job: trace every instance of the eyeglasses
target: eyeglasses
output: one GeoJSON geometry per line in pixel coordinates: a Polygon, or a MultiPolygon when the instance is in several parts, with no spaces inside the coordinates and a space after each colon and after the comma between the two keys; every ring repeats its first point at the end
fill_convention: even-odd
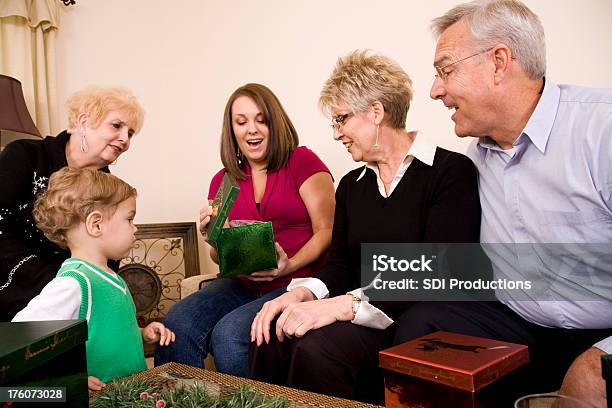
{"type": "Polygon", "coordinates": [[[354,115],[354,114],[355,113],[351,112],[350,113],[342,114],[332,117],[331,122],[332,122],[330,126],[331,126],[334,131],[339,131],[341,127],[345,124],[348,119],[354,115]]]}
{"type": "Polygon", "coordinates": [[[490,48],[490,49],[473,54],[466,57],[453,62],[441,67],[437,65],[434,65],[437,75],[435,75],[441,79],[441,80],[445,81],[450,73],[446,71],[447,68],[454,65],[467,60],[471,58],[488,52],[492,50],[494,48],[490,48]]]}

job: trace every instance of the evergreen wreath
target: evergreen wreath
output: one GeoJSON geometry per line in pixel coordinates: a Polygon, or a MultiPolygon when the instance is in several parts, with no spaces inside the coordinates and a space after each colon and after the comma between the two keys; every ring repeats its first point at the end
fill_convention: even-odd
{"type": "Polygon", "coordinates": [[[177,382],[160,386],[159,381],[153,381],[146,379],[138,379],[136,380],[121,380],[112,382],[104,391],[98,394],[96,399],[89,406],[95,408],[120,408],[124,407],[143,408],[201,408],[289,408],[291,402],[283,397],[268,397],[244,385],[232,391],[225,397],[218,397],[207,392],[203,385],[197,382],[191,385],[182,385],[172,386],[177,382]]]}

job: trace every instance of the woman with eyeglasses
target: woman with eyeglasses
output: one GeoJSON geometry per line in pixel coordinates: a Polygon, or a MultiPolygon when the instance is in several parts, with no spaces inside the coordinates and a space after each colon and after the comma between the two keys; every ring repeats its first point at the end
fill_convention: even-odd
{"type": "Polygon", "coordinates": [[[378,400],[382,397],[382,377],[378,371],[378,351],[402,340],[403,313],[413,306],[414,302],[368,302],[363,299],[360,279],[361,243],[479,242],[480,208],[475,168],[467,157],[435,146],[427,135],[405,129],[407,113],[413,93],[411,79],[397,63],[387,57],[357,50],[339,59],[320,96],[320,108],[332,118],[333,138],[342,143],[354,161],[365,164],[341,178],[336,193],[336,206],[330,257],[324,269],[313,278],[292,281],[286,294],[265,303],[252,324],[251,370],[254,377],[261,380],[351,399],[378,400]]]}

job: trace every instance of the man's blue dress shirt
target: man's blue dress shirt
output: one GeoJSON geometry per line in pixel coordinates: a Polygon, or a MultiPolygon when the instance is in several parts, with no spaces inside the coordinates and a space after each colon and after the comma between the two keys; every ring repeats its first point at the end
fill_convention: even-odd
{"type": "MultiPolygon", "coordinates": [[[[612,90],[563,85],[559,86],[546,79],[541,97],[530,119],[511,149],[503,150],[491,139],[481,138],[470,145],[468,154],[479,170],[479,186],[482,211],[481,243],[590,243],[609,244],[612,253],[612,90]]],[[[580,301],[565,298],[562,291],[551,291],[545,300],[519,301],[498,291],[499,299],[528,321],[547,327],[580,328],[612,328],[612,299],[593,301],[580,301]]],[[[595,344],[602,350],[612,354],[612,337],[595,344]]],[[[596,277],[602,282],[612,285],[612,269],[596,277]]],[[[538,274],[533,269],[525,273],[538,274]]],[[[539,278],[535,275],[524,278],[539,278]]],[[[504,266],[495,264],[496,269],[504,266]]]]}

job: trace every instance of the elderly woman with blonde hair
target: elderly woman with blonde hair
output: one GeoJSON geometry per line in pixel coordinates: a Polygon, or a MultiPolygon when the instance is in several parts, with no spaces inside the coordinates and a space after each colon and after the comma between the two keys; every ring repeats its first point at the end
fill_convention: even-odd
{"type": "Polygon", "coordinates": [[[425,134],[405,130],[406,118],[413,92],[410,78],[394,60],[365,51],[355,51],[340,59],[324,86],[319,100],[322,110],[331,117],[334,140],[342,142],[354,161],[365,163],[341,178],[336,193],[336,205],[330,258],[323,270],[313,278],[291,281],[286,294],[265,303],[252,325],[251,372],[258,379],[336,396],[365,400],[378,400],[382,394],[382,378],[378,370],[378,351],[402,340],[403,315],[415,302],[368,302],[363,299],[360,278],[361,243],[479,242],[480,209],[475,168],[467,157],[435,146],[425,134]]]}
{"type": "Polygon", "coordinates": [[[144,112],[136,97],[126,89],[111,87],[89,87],[72,94],[66,102],[68,114],[68,129],[53,137],[49,136],[41,140],[17,140],[7,145],[0,156],[0,321],[8,321],[50,282],[69,253],[47,239],[35,225],[32,214],[34,200],[46,189],[51,174],[66,166],[73,168],[89,168],[109,172],[108,165],[116,161],[118,157],[129,149],[132,137],[142,129],[144,112]]]}

